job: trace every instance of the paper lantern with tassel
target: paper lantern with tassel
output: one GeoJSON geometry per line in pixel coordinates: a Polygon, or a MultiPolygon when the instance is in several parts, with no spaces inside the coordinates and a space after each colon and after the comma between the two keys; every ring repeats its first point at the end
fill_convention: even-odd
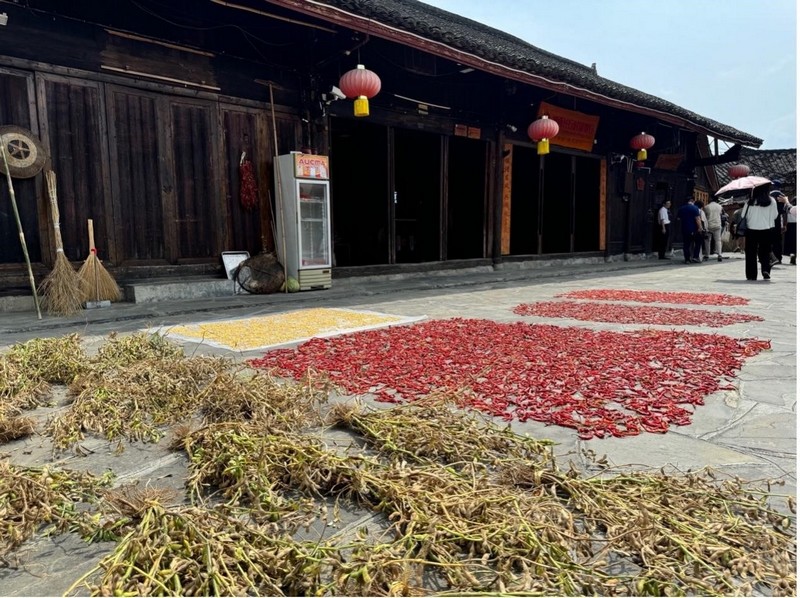
{"type": "Polygon", "coordinates": [[[551,119],[547,115],[543,115],[542,117],[532,122],[529,126],[527,130],[528,135],[532,140],[537,142],[537,153],[540,155],[549,154],[549,140],[557,135],[559,131],[559,126],[557,122],[551,119]]]}
{"type": "Polygon", "coordinates": [[[343,74],[339,82],[339,87],[346,97],[351,99],[355,99],[354,106],[354,115],[357,117],[369,116],[369,104],[368,100],[378,94],[381,88],[381,81],[377,74],[367,69],[362,64],[358,64],[355,68],[343,74]]]}
{"type": "Polygon", "coordinates": [[[631,148],[638,150],[636,159],[641,162],[647,159],[647,149],[651,148],[655,143],[655,138],[651,135],[642,132],[631,139],[630,144],[631,148]]]}

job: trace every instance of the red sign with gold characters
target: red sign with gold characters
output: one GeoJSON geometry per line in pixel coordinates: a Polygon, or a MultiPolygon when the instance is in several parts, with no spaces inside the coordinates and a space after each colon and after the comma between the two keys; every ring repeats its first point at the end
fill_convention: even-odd
{"type": "Polygon", "coordinates": [[[559,125],[559,131],[557,135],[549,140],[550,144],[592,152],[597,128],[600,117],[558,107],[541,101],[538,112],[538,116],[547,115],[559,125]]]}
{"type": "Polygon", "coordinates": [[[295,174],[296,178],[329,179],[329,165],[328,156],[298,153],[294,155],[295,159],[295,174]]]}

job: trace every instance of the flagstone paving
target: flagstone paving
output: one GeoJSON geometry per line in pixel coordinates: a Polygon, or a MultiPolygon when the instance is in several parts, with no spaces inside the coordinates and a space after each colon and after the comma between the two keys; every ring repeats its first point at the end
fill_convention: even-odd
{"type": "MultiPolygon", "coordinates": [[[[591,470],[586,450],[605,456],[612,468],[664,468],[677,471],[695,470],[706,466],[750,480],[769,478],[783,481],[782,493],[796,495],[796,404],[797,378],[796,269],[788,265],[774,268],[772,282],[744,282],[744,262],[735,256],[721,263],[713,262],[689,266],[670,263],[561,268],[559,272],[513,271],[460,275],[432,280],[386,280],[359,287],[350,281],[332,289],[278,297],[267,296],[176,302],[163,305],[115,305],[104,313],[69,319],[46,318],[39,322],[30,313],[0,314],[0,343],[7,345],[39,336],[58,336],[76,331],[94,348],[112,331],[126,332],[212,321],[220,322],[278,314],[300,309],[331,308],[386,314],[406,319],[483,318],[501,322],[527,322],[618,331],[635,330],[643,325],[515,315],[512,310],[518,305],[552,300],[564,292],[594,289],[720,293],[746,298],[749,303],[733,307],[705,308],[760,316],[764,322],[739,322],[713,330],[715,334],[769,340],[772,348],[745,360],[730,390],[721,390],[705,397],[705,405],[696,407],[690,426],[673,426],[664,434],[646,433],[631,437],[582,440],[573,429],[531,421],[510,423],[516,432],[556,441],[555,452],[559,462],[591,470]]],[[[23,466],[54,462],[67,467],[100,473],[112,468],[120,481],[137,481],[181,488],[186,470],[186,458],[165,449],[166,440],[151,445],[125,443],[125,451],[116,451],[116,445],[94,438],[83,442],[81,454],[53,456],[49,440],[41,435],[0,446],[0,454],[23,466]]],[[[37,538],[25,544],[5,565],[0,562],[0,596],[59,595],[111,548],[111,544],[87,545],[71,534],[52,538],[37,538]]],[[[187,354],[227,355],[241,361],[263,355],[264,350],[228,349],[184,337],[181,341],[187,354]]],[[[343,509],[341,521],[335,529],[313,528],[307,534],[350,533],[365,524],[376,524],[372,513],[343,509]]],[[[678,328],[707,335],[708,327],[672,325],[658,329],[678,328]]],[[[63,406],[57,404],[35,413],[42,420],[63,406]]],[[[330,438],[346,446],[351,438],[330,438]]]]}

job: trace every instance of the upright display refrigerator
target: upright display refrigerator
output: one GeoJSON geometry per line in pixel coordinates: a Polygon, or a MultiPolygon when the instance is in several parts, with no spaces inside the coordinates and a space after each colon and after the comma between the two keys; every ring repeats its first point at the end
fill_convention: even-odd
{"type": "Polygon", "coordinates": [[[276,247],[279,261],[286,265],[287,275],[296,279],[301,290],[325,289],[331,287],[331,267],[332,249],[331,244],[329,168],[328,157],[294,152],[289,154],[278,156],[275,165],[275,180],[279,190],[276,205],[276,247]]]}

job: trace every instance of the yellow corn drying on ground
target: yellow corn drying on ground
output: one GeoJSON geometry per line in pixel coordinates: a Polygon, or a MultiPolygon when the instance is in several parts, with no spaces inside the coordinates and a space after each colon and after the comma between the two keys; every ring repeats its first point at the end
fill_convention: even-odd
{"type": "Polygon", "coordinates": [[[371,312],[328,308],[313,308],[272,315],[225,321],[200,323],[172,327],[161,330],[169,336],[196,341],[237,350],[247,350],[302,341],[317,336],[327,336],[411,321],[415,318],[371,312]]]}

